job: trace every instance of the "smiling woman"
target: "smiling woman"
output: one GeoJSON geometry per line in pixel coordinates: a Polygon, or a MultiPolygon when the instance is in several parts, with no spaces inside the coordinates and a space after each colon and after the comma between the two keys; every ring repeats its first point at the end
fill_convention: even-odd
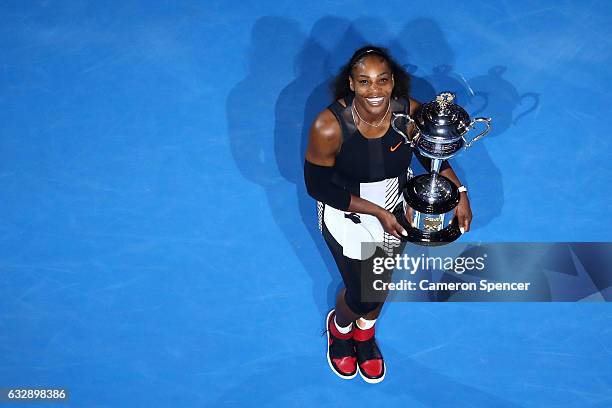
{"type": "MultiPolygon", "coordinates": [[[[399,238],[407,233],[391,213],[401,205],[408,214],[412,211],[403,201],[401,192],[412,174],[410,164],[413,152],[426,169],[430,167],[429,161],[412,150],[403,137],[391,127],[392,112],[412,113],[419,103],[409,97],[409,76],[390,56],[386,50],[379,47],[367,46],[357,50],[337,76],[333,86],[334,102],[317,116],[311,128],[304,166],[305,183],[309,193],[317,202],[320,229],[340,271],[345,286],[337,296],[336,307],[329,312],[326,323],[328,338],[327,358],[332,371],[342,378],[354,378],[358,371],[368,383],[377,383],[384,379],[386,368],[374,335],[374,326],[388,292],[380,292],[381,298],[365,299],[362,295],[364,284],[371,275],[373,258],[403,253],[404,246],[399,238]]],[[[467,232],[471,219],[471,212],[466,193],[462,193],[456,215],[467,232]]],[[[444,162],[441,172],[458,186],[462,185],[448,164],[444,162]]],[[[406,130],[412,134],[412,127],[408,126],[406,130]]]]}

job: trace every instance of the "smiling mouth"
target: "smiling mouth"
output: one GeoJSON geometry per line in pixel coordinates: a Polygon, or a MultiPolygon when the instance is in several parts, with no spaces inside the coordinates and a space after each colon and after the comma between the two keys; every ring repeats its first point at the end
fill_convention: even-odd
{"type": "Polygon", "coordinates": [[[383,103],[384,99],[384,97],[376,97],[374,98],[365,98],[368,103],[369,104],[373,106],[379,106],[383,103]]]}

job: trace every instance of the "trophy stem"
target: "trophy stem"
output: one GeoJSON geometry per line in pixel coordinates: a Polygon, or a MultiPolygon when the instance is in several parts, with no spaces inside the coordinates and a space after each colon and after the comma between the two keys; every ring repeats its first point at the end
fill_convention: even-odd
{"type": "Polygon", "coordinates": [[[435,174],[438,174],[442,163],[442,160],[438,159],[432,159],[431,162],[431,172],[435,174]]]}
{"type": "Polygon", "coordinates": [[[432,172],[431,175],[429,184],[428,189],[428,201],[433,204],[435,202],[436,196],[438,180],[438,172],[432,172]]]}

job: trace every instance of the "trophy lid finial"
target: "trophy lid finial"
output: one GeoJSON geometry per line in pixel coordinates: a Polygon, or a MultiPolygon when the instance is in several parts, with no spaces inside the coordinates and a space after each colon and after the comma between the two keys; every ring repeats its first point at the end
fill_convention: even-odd
{"type": "Polygon", "coordinates": [[[455,94],[451,92],[443,92],[436,96],[436,102],[438,106],[438,110],[442,113],[443,112],[447,112],[448,105],[453,104],[455,98],[455,94]]]}
{"type": "Polygon", "coordinates": [[[446,116],[450,115],[450,109],[448,109],[449,105],[452,105],[455,98],[455,94],[451,92],[443,92],[436,97],[436,102],[438,106],[438,114],[446,116]]]}

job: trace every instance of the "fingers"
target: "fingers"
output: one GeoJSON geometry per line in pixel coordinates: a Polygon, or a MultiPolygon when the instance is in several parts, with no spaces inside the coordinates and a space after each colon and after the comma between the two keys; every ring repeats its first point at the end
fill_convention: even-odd
{"type": "Polygon", "coordinates": [[[391,229],[391,236],[392,234],[395,238],[402,239],[402,236],[407,237],[408,235],[408,233],[403,229],[401,225],[398,224],[398,225],[391,229]]]}
{"type": "Polygon", "coordinates": [[[468,216],[461,213],[458,217],[458,222],[459,228],[462,234],[468,232],[470,229],[471,217],[468,216]]]}
{"type": "Polygon", "coordinates": [[[455,209],[455,215],[457,218],[458,225],[460,230],[462,234],[470,230],[470,226],[472,219],[472,213],[468,201],[461,199],[460,203],[455,209]]]}
{"type": "Polygon", "coordinates": [[[465,217],[464,222],[464,228],[465,232],[468,232],[470,230],[471,218],[469,217],[465,217]]]}
{"type": "Polygon", "coordinates": [[[408,235],[404,228],[396,221],[391,223],[389,226],[390,227],[386,229],[388,233],[399,239],[408,235]]]}
{"type": "Polygon", "coordinates": [[[458,214],[457,218],[459,230],[463,235],[466,231],[466,227],[465,229],[466,222],[465,224],[466,219],[464,215],[462,214],[458,214]]]}
{"type": "Polygon", "coordinates": [[[396,231],[392,231],[391,234],[392,235],[397,238],[400,239],[401,239],[401,237],[396,231]]]}

